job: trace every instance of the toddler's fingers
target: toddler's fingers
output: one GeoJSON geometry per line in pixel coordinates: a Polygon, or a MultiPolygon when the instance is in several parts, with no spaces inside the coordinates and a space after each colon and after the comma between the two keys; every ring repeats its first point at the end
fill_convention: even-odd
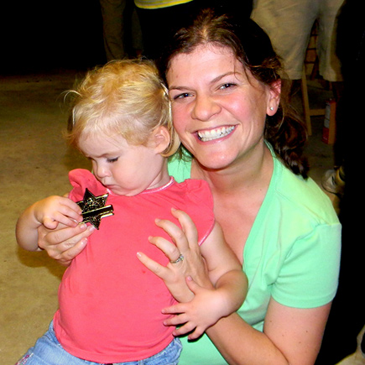
{"type": "Polygon", "coordinates": [[[163,322],[165,326],[177,326],[185,324],[190,321],[189,320],[188,316],[184,314],[179,314],[181,315],[176,315],[166,319],[163,322]]]}
{"type": "MultiPolygon", "coordinates": [[[[64,205],[61,206],[60,211],[64,216],[66,218],[73,220],[74,222],[81,223],[83,219],[80,208],[75,203],[76,207],[74,206],[71,207],[64,205]]],[[[65,223],[63,224],[70,225],[66,223],[65,223]]]]}
{"type": "MultiPolygon", "coordinates": [[[[187,322],[187,323],[180,327],[178,327],[174,330],[173,335],[176,336],[181,336],[187,334],[191,332],[195,329],[195,325],[193,323],[189,322],[187,322]]],[[[189,337],[187,338],[190,338],[190,334],[189,337]]]]}
{"type": "Polygon", "coordinates": [[[56,228],[57,228],[59,222],[55,220],[50,218],[51,217],[45,217],[43,220],[43,225],[47,228],[52,230],[56,228]]]}
{"type": "Polygon", "coordinates": [[[185,313],[187,308],[186,307],[184,304],[185,303],[179,303],[162,309],[162,313],[165,314],[174,314],[185,313]]]}
{"type": "Polygon", "coordinates": [[[188,340],[195,340],[199,338],[204,332],[204,330],[199,328],[200,327],[196,327],[194,331],[190,334],[188,336],[188,340]]]}

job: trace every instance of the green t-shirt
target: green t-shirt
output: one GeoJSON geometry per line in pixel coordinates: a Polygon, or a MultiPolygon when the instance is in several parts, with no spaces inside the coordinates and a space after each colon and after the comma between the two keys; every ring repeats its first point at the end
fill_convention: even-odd
{"type": "MultiPolygon", "coordinates": [[[[243,258],[243,268],[248,278],[249,286],[247,297],[238,313],[244,320],[258,330],[262,331],[268,304],[271,296],[278,302],[286,306],[301,308],[311,308],[321,306],[331,301],[334,297],[337,289],[339,269],[341,236],[341,226],[330,200],[312,179],[305,180],[295,175],[273,156],[274,162],[273,174],[268,191],[251,230],[244,249],[243,258]]],[[[198,341],[188,342],[186,338],[182,338],[183,349],[179,365],[219,365],[227,364],[205,334],[198,341]]],[[[174,159],[169,164],[169,172],[179,182],[190,177],[191,163],[174,159]]]]}

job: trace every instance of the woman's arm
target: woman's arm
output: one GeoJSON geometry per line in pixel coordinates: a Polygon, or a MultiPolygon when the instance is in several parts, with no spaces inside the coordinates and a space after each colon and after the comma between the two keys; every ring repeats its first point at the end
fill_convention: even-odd
{"type": "Polygon", "coordinates": [[[174,209],[173,213],[179,220],[184,232],[168,220],[159,220],[158,225],[166,231],[178,245],[172,248],[170,242],[160,237],[155,237],[150,240],[161,249],[168,250],[167,256],[173,261],[182,254],[184,258],[183,262],[171,263],[165,268],[160,265],[156,265],[147,258],[139,253],[140,260],[160,277],[165,277],[165,282],[169,289],[177,300],[183,303],[164,309],[165,314],[176,314],[173,325],[182,325],[174,331],[176,336],[190,332],[189,339],[196,339],[210,326],[217,322],[222,316],[227,316],[237,310],[242,304],[247,292],[247,279],[237,258],[226,243],[220,226],[216,224],[200,248],[198,244],[198,239],[195,226],[187,214],[174,209]],[[199,281],[202,275],[196,275],[190,264],[190,258],[194,259],[198,266],[202,266],[200,250],[202,251],[208,272],[204,271],[201,287],[196,286],[192,294],[185,282],[186,277],[191,277],[199,281]],[[185,234],[190,235],[188,240],[184,238],[185,234]],[[152,266],[148,265],[152,262],[152,266]]]}
{"type": "Polygon", "coordinates": [[[325,326],[331,305],[330,303],[321,307],[310,309],[300,309],[283,306],[272,299],[270,303],[265,321],[264,332],[257,331],[248,324],[236,313],[226,318],[223,318],[205,332],[210,338],[229,364],[234,365],[250,365],[255,364],[266,365],[289,365],[313,365],[319,351],[325,326]]]}
{"type": "MultiPolygon", "coordinates": [[[[331,304],[330,303],[321,307],[310,309],[301,309],[286,307],[271,299],[265,320],[264,332],[256,330],[248,324],[236,313],[222,319],[205,331],[229,364],[250,365],[256,364],[261,365],[269,364],[282,365],[280,364],[305,365],[314,364],[316,357],[318,353],[331,304]]],[[[195,227],[187,215],[180,220],[183,230],[173,227],[168,231],[176,245],[168,241],[158,246],[173,262],[180,254],[188,253],[185,257],[184,262],[194,270],[194,281],[189,281],[190,292],[205,288],[211,289],[212,285],[208,278],[207,271],[202,269],[202,261],[197,259],[198,255],[190,255],[189,252],[197,250],[196,236],[193,234],[195,227]]],[[[144,257],[142,261],[148,268],[165,281],[166,285],[177,292],[179,286],[183,287],[187,285],[185,280],[177,280],[180,274],[177,266],[163,267],[149,259],[144,257]]],[[[166,325],[176,325],[176,316],[166,321],[166,325]]]]}

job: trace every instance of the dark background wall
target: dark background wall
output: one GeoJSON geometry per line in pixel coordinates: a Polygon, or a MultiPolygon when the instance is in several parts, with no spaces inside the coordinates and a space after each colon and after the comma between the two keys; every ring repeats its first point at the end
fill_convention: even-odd
{"type": "Polygon", "coordinates": [[[79,68],[84,69],[105,62],[102,35],[102,26],[99,0],[91,0],[37,1],[14,1],[4,0],[0,8],[1,17],[0,34],[0,74],[20,74],[66,68],[79,68]]]}

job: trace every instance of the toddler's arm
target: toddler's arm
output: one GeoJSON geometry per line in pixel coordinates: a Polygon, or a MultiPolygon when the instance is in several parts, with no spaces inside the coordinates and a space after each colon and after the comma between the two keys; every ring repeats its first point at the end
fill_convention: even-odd
{"type": "Polygon", "coordinates": [[[55,229],[61,223],[67,226],[74,227],[82,220],[81,210],[77,204],[71,200],[65,197],[55,196],[51,196],[35,203],[26,209],[19,218],[16,227],[16,238],[19,245],[23,248],[30,251],[36,251],[41,249],[38,246],[38,228],[42,225],[49,229],[55,229]]]}

